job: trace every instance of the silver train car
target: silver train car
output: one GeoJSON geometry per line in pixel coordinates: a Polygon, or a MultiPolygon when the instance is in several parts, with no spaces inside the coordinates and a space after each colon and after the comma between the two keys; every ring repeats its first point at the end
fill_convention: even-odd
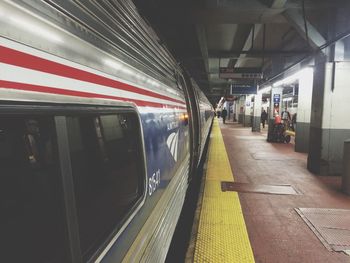
{"type": "Polygon", "coordinates": [[[128,0],[83,1],[79,0],[1,0],[0,5],[0,255],[2,262],[41,262],[50,263],[73,262],[164,262],[182,208],[188,185],[199,163],[213,118],[213,108],[197,85],[161,44],[155,33],[140,16],[132,2],[128,0]]]}

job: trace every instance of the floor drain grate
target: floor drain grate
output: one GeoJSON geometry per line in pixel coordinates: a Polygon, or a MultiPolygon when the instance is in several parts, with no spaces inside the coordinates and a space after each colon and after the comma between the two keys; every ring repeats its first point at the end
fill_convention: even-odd
{"type": "Polygon", "coordinates": [[[307,208],[296,208],[295,210],[301,217],[308,226],[314,233],[322,243],[325,247],[331,251],[344,251],[346,254],[350,249],[350,210],[338,209],[307,208]]]}
{"type": "Polygon", "coordinates": [[[266,140],[266,137],[264,136],[234,136],[238,139],[245,140],[266,140]]]}
{"type": "Polygon", "coordinates": [[[278,161],[286,160],[287,161],[288,161],[296,159],[292,156],[284,154],[277,153],[265,152],[258,152],[260,153],[255,153],[251,154],[253,159],[258,160],[278,161]]]}
{"type": "Polygon", "coordinates": [[[228,191],[247,192],[256,193],[267,194],[288,195],[296,195],[301,194],[295,190],[291,185],[276,185],[254,184],[247,183],[229,182],[221,182],[221,188],[223,192],[228,191]]]}

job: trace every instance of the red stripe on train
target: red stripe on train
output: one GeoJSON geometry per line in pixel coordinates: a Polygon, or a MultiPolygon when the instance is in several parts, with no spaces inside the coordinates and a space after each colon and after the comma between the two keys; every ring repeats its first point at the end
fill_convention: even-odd
{"type": "Polygon", "coordinates": [[[70,90],[55,88],[44,86],[13,82],[0,80],[0,88],[3,88],[19,90],[39,92],[51,94],[64,95],[78,97],[90,98],[109,99],[116,100],[120,101],[133,102],[138,106],[148,107],[167,108],[187,109],[186,107],[182,107],[171,105],[159,103],[140,100],[123,98],[121,97],[106,95],[78,91],[70,90]]]}
{"type": "Polygon", "coordinates": [[[144,95],[151,96],[156,98],[163,99],[174,102],[184,104],[184,101],[179,100],[163,95],[147,90],[142,89],[125,83],[108,78],[92,73],[82,70],[45,59],[2,46],[0,46],[0,62],[30,69],[44,72],[65,77],[88,82],[100,85],[107,86],[114,88],[137,93],[144,95]]]}

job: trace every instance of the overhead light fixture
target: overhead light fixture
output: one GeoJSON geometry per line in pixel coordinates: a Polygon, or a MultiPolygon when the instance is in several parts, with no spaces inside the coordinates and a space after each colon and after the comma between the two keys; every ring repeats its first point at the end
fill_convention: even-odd
{"type": "Polygon", "coordinates": [[[262,94],[270,92],[272,87],[271,86],[267,86],[263,88],[258,91],[259,94],[262,94]]]}
{"type": "Polygon", "coordinates": [[[283,80],[279,80],[281,81],[278,81],[272,84],[272,85],[274,88],[277,87],[284,85],[284,84],[283,80]]]}
{"type": "Polygon", "coordinates": [[[277,87],[292,83],[297,80],[300,80],[298,81],[311,77],[313,73],[313,68],[309,67],[307,67],[283,79],[276,82],[271,86],[276,87],[277,87]]]}

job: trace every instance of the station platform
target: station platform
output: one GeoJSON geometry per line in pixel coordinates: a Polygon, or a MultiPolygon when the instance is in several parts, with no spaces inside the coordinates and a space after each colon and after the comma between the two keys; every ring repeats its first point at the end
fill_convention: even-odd
{"type": "Polygon", "coordinates": [[[210,138],[207,161],[194,223],[192,230],[192,236],[185,262],[283,262],[287,263],[294,262],[336,263],[350,262],[350,197],[341,192],[341,177],[315,176],[306,169],[307,154],[294,152],[294,144],[267,143],[266,138],[267,127],[261,132],[251,132],[251,128],[246,128],[239,124],[230,122],[224,123],[215,118],[210,138]]]}

